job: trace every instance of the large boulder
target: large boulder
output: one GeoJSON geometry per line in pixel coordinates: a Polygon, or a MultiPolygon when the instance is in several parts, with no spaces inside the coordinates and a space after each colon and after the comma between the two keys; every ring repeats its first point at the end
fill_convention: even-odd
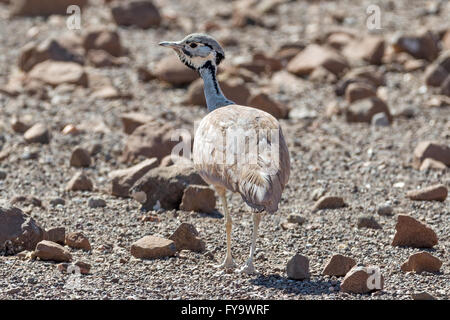
{"type": "Polygon", "coordinates": [[[0,207],[0,254],[14,254],[24,250],[28,250],[31,251],[35,249],[37,243],[43,240],[46,236],[45,230],[31,217],[22,212],[21,210],[15,207],[7,208],[0,207]]]}

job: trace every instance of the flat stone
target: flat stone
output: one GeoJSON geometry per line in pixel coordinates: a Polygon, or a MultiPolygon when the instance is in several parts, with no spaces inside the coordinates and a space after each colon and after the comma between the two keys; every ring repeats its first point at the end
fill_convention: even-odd
{"type": "Polygon", "coordinates": [[[149,259],[153,259],[176,255],[176,247],[174,241],[154,236],[146,236],[141,239],[133,243],[131,247],[131,253],[134,257],[138,258],[149,259]]]}

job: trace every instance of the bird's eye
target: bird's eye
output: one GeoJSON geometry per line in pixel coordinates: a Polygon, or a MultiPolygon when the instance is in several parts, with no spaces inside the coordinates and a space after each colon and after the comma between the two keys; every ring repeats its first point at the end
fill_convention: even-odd
{"type": "Polygon", "coordinates": [[[191,43],[190,46],[192,48],[196,48],[197,46],[197,44],[195,43],[191,43]]]}

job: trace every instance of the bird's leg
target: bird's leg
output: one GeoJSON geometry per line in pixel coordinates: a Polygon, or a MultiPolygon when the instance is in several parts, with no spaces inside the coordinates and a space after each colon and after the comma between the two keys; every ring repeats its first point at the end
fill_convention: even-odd
{"type": "Polygon", "coordinates": [[[225,214],[226,237],[228,238],[226,239],[227,245],[227,250],[225,259],[223,263],[215,267],[223,267],[227,269],[232,269],[236,268],[236,265],[233,260],[231,252],[231,239],[232,223],[232,219],[229,213],[227,205],[226,195],[226,191],[227,190],[223,189],[216,188],[217,191],[221,199],[221,200],[225,214]]]}
{"type": "Polygon", "coordinates": [[[249,274],[253,274],[258,272],[254,269],[253,260],[256,244],[256,241],[258,232],[259,224],[261,220],[261,214],[257,212],[253,212],[253,225],[252,240],[249,257],[246,263],[239,271],[239,272],[243,272],[249,274]]]}

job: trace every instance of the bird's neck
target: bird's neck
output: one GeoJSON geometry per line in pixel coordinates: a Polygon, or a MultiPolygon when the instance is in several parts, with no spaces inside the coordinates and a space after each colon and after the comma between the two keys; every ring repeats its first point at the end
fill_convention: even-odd
{"type": "Polygon", "coordinates": [[[220,107],[235,103],[225,97],[221,89],[216,77],[216,68],[211,62],[207,62],[204,66],[199,69],[199,73],[203,80],[204,84],[204,92],[206,100],[208,112],[210,112],[220,107]]]}

